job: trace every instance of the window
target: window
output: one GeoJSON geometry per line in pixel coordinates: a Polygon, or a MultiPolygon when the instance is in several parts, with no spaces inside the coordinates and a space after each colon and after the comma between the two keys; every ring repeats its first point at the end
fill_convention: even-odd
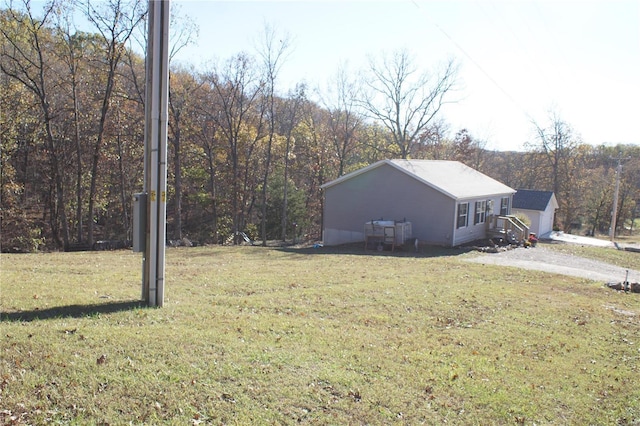
{"type": "Polygon", "coordinates": [[[459,204],[458,205],[457,226],[457,228],[467,227],[468,223],[468,215],[469,203],[461,203],[459,204]]]}
{"type": "Polygon", "coordinates": [[[509,197],[503,197],[501,200],[501,202],[500,215],[504,216],[509,214],[509,197]]]}
{"type": "Polygon", "coordinates": [[[486,213],[485,217],[488,217],[494,214],[494,200],[487,200],[486,203],[486,213]]]}
{"type": "Polygon", "coordinates": [[[475,204],[475,215],[474,224],[481,224],[485,222],[486,212],[486,201],[477,201],[475,204]]]}

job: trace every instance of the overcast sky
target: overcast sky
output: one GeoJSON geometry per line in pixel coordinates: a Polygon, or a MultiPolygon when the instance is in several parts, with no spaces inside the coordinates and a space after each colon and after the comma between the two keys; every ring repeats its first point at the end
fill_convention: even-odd
{"type": "Polygon", "coordinates": [[[483,0],[413,1],[244,1],[172,0],[173,7],[178,5],[181,14],[190,16],[201,28],[197,43],[182,51],[177,59],[201,68],[213,60],[224,60],[242,51],[254,53],[266,23],[292,39],[292,48],[280,75],[280,90],[284,92],[303,80],[311,88],[324,90],[342,63],[354,72],[366,65],[369,56],[401,49],[407,49],[425,71],[434,70],[443,62],[453,57],[459,64],[459,89],[451,97],[458,101],[445,107],[442,113],[453,134],[461,128],[467,128],[475,138],[486,140],[488,149],[522,150],[525,142],[533,140],[532,120],[542,124],[548,123],[549,111],[555,110],[587,144],[639,143],[640,102],[640,3],[636,0],[603,0],[487,1],[483,0]]]}

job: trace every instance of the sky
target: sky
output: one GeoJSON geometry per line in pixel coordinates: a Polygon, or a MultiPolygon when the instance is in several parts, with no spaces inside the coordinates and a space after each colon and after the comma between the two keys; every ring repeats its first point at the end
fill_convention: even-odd
{"type": "Polygon", "coordinates": [[[550,121],[551,112],[570,125],[583,142],[595,145],[640,144],[637,125],[640,121],[640,3],[636,0],[496,0],[334,1],[239,1],[173,0],[171,5],[199,25],[199,37],[195,43],[179,52],[176,60],[203,69],[242,52],[255,54],[266,24],[293,42],[279,77],[279,88],[284,93],[302,81],[323,93],[342,65],[353,74],[366,67],[370,58],[402,49],[406,49],[422,71],[433,72],[450,58],[459,64],[458,83],[441,115],[449,125],[451,135],[465,127],[475,139],[485,140],[487,148],[499,150],[525,150],[525,142],[535,142],[533,121],[545,127],[550,121]]]}

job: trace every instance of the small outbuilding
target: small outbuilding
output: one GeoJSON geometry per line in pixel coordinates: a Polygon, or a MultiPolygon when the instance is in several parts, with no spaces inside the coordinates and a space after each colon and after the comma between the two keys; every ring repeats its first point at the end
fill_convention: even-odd
{"type": "Polygon", "coordinates": [[[417,239],[420,244],[439,245],[452,247],[487,237],[491,217],[510,215],[513,195],[515,190],[480,172],[457,161],[423,160],[382,160],[322,185],[324,196],[323,219],[323,241],[326,246],[365,241],[365,225],[377,221],[393,221],[397,223],[411,223],[411,245],[417,239]]]}
{"type": "Polygon", "coordinates": [[[553,231],[555,212],[559,206],[556,197],[552,191],[543,191],[524,189],[518,189],[513,198],[513,212],[526,215],[531,220],[530,232],[536,233],[539,237],[547,235],[553,231]]]}

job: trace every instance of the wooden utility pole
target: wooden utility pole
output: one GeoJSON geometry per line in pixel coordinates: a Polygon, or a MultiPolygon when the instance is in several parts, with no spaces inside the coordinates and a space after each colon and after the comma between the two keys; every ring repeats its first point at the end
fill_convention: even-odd
{"type": "Polygon", "coordinates": [[[148,0],[148,29],[146,67],[145,139],[145,157],[144,182],[146,197],[146,243],[144,248],[142,290],[142,297],[148,305],[162,307],[164,303],[165,277],[166,215],[167,170],[166,165],[167,149],[169,62],[169,0],[148,0]]]}
{"type": "MultiPolygon", "coordinates": [[[[610,231],[609,235],[612,242],[614,241],[615,237],[615,231],[617,224],[617,213],[619,190],[620,181],[622,170],[622,166],[621,161],[623,160],[621,151],[617,158],[616,178],[614,194],[611,220],[610,231]]],[[[624,158],[625,160],[629,158],[624,158]]]]}

